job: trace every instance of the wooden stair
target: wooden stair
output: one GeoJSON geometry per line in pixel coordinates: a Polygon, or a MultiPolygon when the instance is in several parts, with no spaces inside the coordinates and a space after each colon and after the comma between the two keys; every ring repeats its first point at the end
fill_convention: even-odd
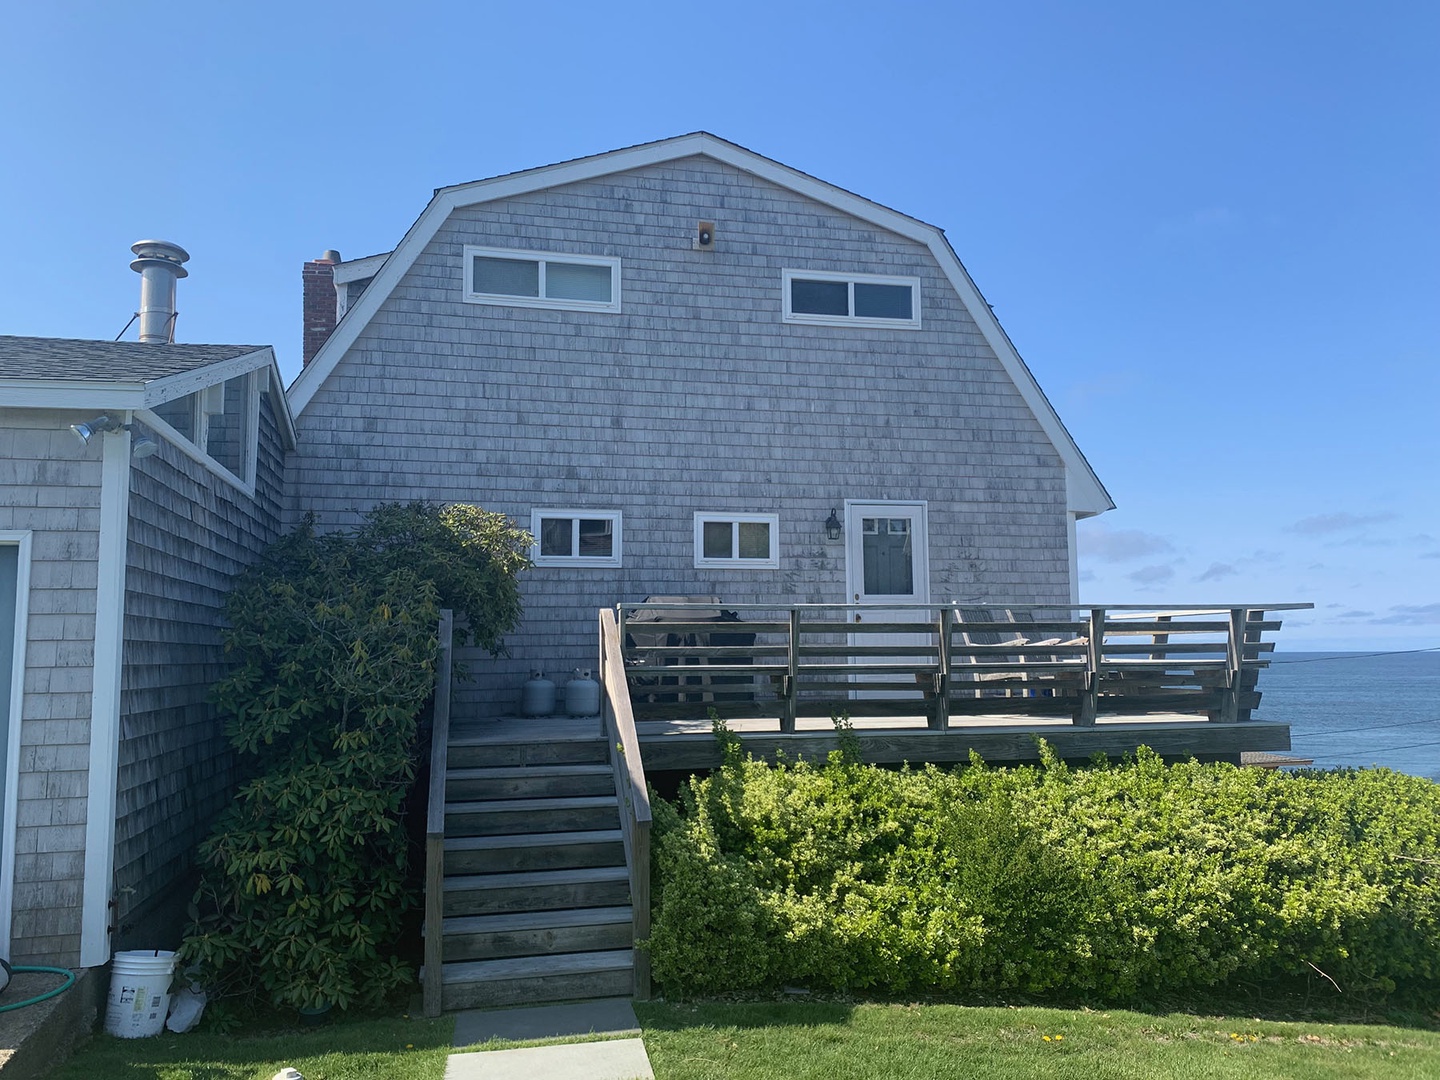
{"type": "Polygon", "coordinates": [[[519,725],[476,722],[452,726],[445,780],[442,904],[442,1002],[445,1010],[554,1002],[634,993],[633,916],[614,776],[600,724],[549,724],[542,720],[519,725]]]}

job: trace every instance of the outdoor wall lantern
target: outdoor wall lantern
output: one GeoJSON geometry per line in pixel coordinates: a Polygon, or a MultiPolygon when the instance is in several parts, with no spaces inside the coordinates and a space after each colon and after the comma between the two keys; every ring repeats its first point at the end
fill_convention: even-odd
{"type": "Polygon", "coordinates": [[[837,541],[841,538],[842,528],[842,524],[837,516],[836,511],[833,507],[824,525],[828,541],[837,541]]]}

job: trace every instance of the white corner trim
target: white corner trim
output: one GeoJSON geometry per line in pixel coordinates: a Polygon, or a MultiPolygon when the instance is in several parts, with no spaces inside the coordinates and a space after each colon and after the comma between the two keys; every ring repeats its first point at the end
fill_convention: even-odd
{"type": "Polygon", "coordinates": [[[941,229],[825,182],[703,131],[679,137],[439,190],[402,239],[342,323],[289,388],[290,406],[298,417],[455,208],[485,203],[698,155],[709,157],[926,246],[939,264],[1028,407],[1060,455],[1069,475],[1069,509],[1087,517],[1115,508],[1112,500],[956,255],[941,229]]]}
{"type": "Polygon", "coordinates": [[[1078,605],[1079,599],[1078,541],[1077,532],[1077,514],[1073,511],[1066,514],[1069,575],[1069,602],[1073,605],[1078,605]]]}
{"type": "Polygon", "coordinates": [[[130,476],[130,433],[122,431],[104,435],[100,503],[98,570],[90,724],[90,748],[82,910],[80,965],[88,968],[106,963],[112,953],[109,933],[116,824],[118,751],[130,476]]]}
{"type": "Polygon", "coordinates": [[[13,918],[14,842],[18,811],[19,763],[27,655],[29,582],[31,559],[31,531],[0,531],[0,543],[18,546],[15,619],[12,627],[0,627],[0,633],[13,633],[14,646],[9,707],[10,724],[4,753],[5,781],[5,799],[0,811],[0,958],[9,959],[13,918]]]}

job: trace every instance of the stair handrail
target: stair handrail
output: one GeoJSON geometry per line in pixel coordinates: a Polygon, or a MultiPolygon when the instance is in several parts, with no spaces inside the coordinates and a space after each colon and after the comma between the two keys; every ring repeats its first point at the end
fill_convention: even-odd
{"type": "Polygon", "coordinates": [[[650,837],[652,817],[648,788],[631,703],[616,612],[602,607],[599,612],[600,679],[603,690],[602,718],[618,792],[621,797],[621,826],[630,880],[634,950],[635,998],[648,1001],[650,995],[650,966],[648,949],[639,946],[650,934],[650,837]]]}
{"type": "Polygon", "coordinates": [[[427,814],[424,933],[424,973],[422,987],[423,1007],[426,1017],[440,1017],[443,1007],[443,923],[445,799],[453,671],[453,611],[442,608],[437,629],[439,646],[436,668],[427,814]]]}

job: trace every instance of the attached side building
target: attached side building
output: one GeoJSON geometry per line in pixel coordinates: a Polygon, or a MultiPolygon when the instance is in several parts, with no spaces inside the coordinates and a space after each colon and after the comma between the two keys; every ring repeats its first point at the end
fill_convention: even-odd
{"type": "Polygon", "coordinates": [[[1074,521],[1114,506],[939,229],[707,134],[700,133],[440,190],[393,252],[334,266],[340,322],[288,392],[301,438],[288,466],[288,515],[315,512],[322,527],[343,527],[376,502],[413,499],[478,502],[534,530],[536,569],[525,577],[526,620],[490,684],[469,691],[480,712],[507,712],[528,670],[593,666],[595,609],[657,595],[716,596],[727,602],[849,602],[994,598],[1024,605],[1075,601],[1074,521]]]}
{"type": "Polygon", "coordinates": [[[251,346],[148,344],[0,336],[0,706],[0,821],[0,953],[13,961],[92,966],[106,962],[114,949],[145,943],[140,927],[190,865],[194,847],[229,795],[234,772],[220,722],[206,696],[224,667],[219,635],[230,580],[280,534],[284,453],[294,446],[294,431],[271,348],[251,346]]]}

